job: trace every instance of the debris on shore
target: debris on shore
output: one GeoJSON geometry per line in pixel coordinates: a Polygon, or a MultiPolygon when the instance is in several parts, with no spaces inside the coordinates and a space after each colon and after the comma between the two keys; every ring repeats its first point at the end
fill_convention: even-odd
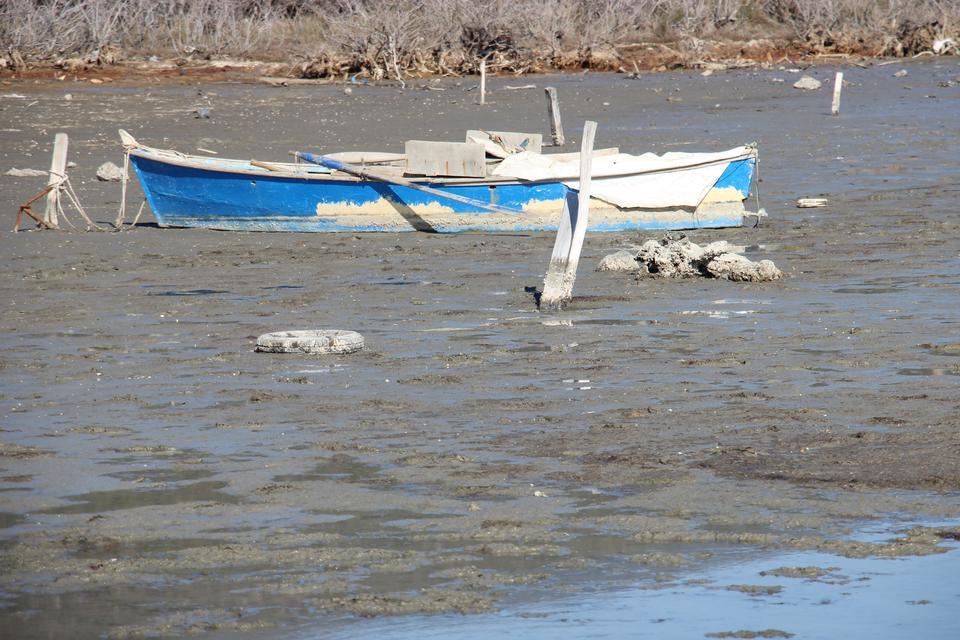
{"type": "Polygon", "coordinates": [[[739,254],[744,249],[723,241],[713,242],[703,246],[691,242],[684,233],[664,235],[661,239],[647,240],[635,251],[622,250],[606,256],[600,262],[595,270],[630,273],[666,278],[704,277],[749,282],[762,282],[780,280],[784,275],[771,260],[753,261],[739,254]]]}
{"type": "Polygon", "coordinates": [[[333,354],[349,354],[363,349],[365,342],[363,336],[357,332],[346,330],[296,330],[273,332],[259,336],[255,351],[271,353],[333,354]]]}

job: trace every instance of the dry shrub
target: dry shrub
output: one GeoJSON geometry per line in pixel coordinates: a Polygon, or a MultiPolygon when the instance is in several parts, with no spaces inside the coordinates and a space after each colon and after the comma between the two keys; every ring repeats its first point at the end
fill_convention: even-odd
{"type": "Polygon", "coordinates": [[[8,66],[15,66],[14,54],[34,60],[79,59],[106,65],[118,59],[118,52],[207,57],[216,55],[299,58],[301,73],[313,77],[357,72],[376,79],[427,73],[474,73],[481,58],[494,70],[520,72],[546,69],[617,68],[632,43],[638,51],[651,46],[674,57],[678,64],[688,64],[717,49],[711,45],[720,41],[773,40],[813,53],[827,51],[876,55],[907,55],[929,49],[934,38],[958,37],[960,0],[0,0],[0,46],[7,54],[8,66]]]}
{"type": "Polygon", "coordinates": [[[934,39],[946,37],[951,23],[955,26],[960,15],[960,3],[953,0],[765,0],[764,11],[776,21],[791,28],[795,36],[813,52],[832,51],[843,53],[863,53],[869,55],[907,55],[929,50],[934,39]]]}

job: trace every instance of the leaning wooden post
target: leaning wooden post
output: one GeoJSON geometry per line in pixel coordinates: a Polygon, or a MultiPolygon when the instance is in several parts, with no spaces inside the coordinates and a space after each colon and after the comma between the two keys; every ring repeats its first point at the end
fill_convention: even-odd
{"type": "Polygon", "coordinates": [[[592,171],[592,152],[597,123],[592,121],[585,122],[580,158],[580,168],[579,189],[575,199],[572,189],[567,193],[550,264],[547,271],[539,304],[540,309],[559,310],[571,299],[579,260],[588,224],[589,206],[592,171]]]}
{"type": "Polygon", "coordinates": [[[843,80],[843,72],[837,72],[835,76],[835,81],[833,93],[831,113],[835,116],[839,114],[841,95],[843,80]]]}
{"type": "Polygon", "coordinates": [[[485,104],[486,78],[486,61],[481,59],[480,66],[480,104],[483,105],[485,104]]]}
{"type": "Polygon", "coordinates": [[[562,124],[556,89],[553,87],[546,87],[545,90],[547,98],[549,111],[550,127],[554,146],[563,146],[565,142],[562,124]]]}
{"type": "Polygon", "coordinates": [[[55,141],[48,182],[48,186],[57,185],[47,193],[46,209],[44,216],[44,222],[54,227],[58,227],[58,217],[60,193],[59,185],[63,180],[65,176],[68,145],[68,135],[64,133],[56,133],[55,141]]]}

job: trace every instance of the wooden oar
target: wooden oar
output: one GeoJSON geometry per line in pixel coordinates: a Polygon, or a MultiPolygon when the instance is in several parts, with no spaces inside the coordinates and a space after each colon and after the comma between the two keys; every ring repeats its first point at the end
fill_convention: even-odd
{"type": "Polygon", "coordinates": [[[324,156],[317,156],[313,154],[302,152],[296,152],[296,157],[311,163],[347,173],[362,178],[408,188],[430,194],[440,198],[451,200],[490,211],[515,216],[523,216],[524,212],[501,206],[484,202],[467,197],[426,186],[401,178],[389,176],[350,164],[324,156]]]}
{"type": "Polygon", "coordinates": [[[572,190],[567,193],[550,263],[545,278],[542,292],[538,302],[541,309],[560,310],[571,298],[580,254],[582,250],[588,220],[592,167],[592,152],[597,123],[586,120],[581,148],[579,190],[575,199],[572,190]]]}
{"type": "Polygon", "coordinates": [[[251,166],[260,168],[275,172],[292,172],[293,170],[289,167],[283,167],[276,165],[252,159],[251,158],[250,162],[251,166]]]}

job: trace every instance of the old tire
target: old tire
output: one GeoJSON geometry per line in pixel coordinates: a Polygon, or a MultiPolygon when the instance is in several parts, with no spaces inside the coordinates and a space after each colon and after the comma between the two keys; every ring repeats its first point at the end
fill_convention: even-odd
{"type": "Polygon", "coordinates": [[[351,353],[361,350],[364,346],[364,339],[358,332],[343,330],[297,330],[268,333],[260,336],[257,341],[256,352],[283,353],[328,354],[344,354],[351,353]]]}

